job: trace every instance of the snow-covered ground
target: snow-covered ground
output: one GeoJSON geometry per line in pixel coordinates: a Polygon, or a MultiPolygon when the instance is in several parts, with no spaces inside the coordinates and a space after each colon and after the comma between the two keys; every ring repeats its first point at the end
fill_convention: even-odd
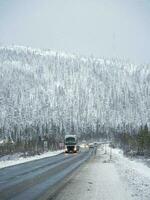
{"type": "Polygon", "coordinates": [[[40,159],[53,156],[57,155],[63,152],[63,150],[59,150],[57,151],[49,151],[44,153],[40,155],[31,156],[27,157],[23,157],[23,154],[21,153],[17,153],[13,155],[10,155],[4,156],[0,158],[0,168],[2,168],[15,165],[31,161],[40,159]]]}
{"type": "Polygon", "coordinates": [[[112,149],[112,160],[113,160],[118,171],[122,180],[124,181],[128,190],[130,190],[132,197],[135,200],[149,200],[150,198],[150,168],[140,159],[141,160],[132,159],[132,160],[124,156],[121,150],[117,149],[112,149]]]}
{"type": "Polygon", "coordinates": [[[68,183],[65,188],[64,187],[55,198],[55,200],[73,200],[80,199],[85,200],[89,199],[96,200],[102,199],[100,200],[150,200],[150,168],[145,165],[144,163],[124,157],[122,151],[118,149],[110,149],[108,145],[107,146],[103,145],[97,151],[97,155],[86,164],[81,169],[68,183]]]}

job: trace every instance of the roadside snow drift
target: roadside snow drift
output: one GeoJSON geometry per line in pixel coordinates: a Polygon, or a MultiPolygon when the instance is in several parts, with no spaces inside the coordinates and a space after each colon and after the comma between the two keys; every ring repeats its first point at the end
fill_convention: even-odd
{"type": "Polygon", "coordinates": [[[44,154],[32,156],[24,158],[23,156],[22,158],[22,154],[16,153],[18,154],[4,156],[0,158],[0,168],[2,168],[15,165],[27,162],[36,160],[48,157],[54,156],[59,154],[63,152],[62,150],[58,150],[60,151],[55,151],[51,152],[51,151],[43,153],[44,154]]]}

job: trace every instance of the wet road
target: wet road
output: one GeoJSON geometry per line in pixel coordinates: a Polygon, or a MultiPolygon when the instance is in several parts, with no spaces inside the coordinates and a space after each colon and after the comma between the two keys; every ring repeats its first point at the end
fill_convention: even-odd
{"type": "Polygon", "coordinates": [[[59,154],[59,155],[34,161],[18,165],[5,168],[0,170],[0,200],[29,200],[43,200],[50,198],[58,189],[63,183],[66,178],[76,169],[83,163],[91,157],[92,151],[86,151],[75,154],[59,154]]]}

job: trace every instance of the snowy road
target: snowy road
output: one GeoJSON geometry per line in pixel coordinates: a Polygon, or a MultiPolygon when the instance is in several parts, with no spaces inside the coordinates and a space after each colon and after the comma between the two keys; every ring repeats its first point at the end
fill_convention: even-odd
{"type": "Polygon", "coordinates": [[[13,200],[34,200],[32,199],[41,200],[75,200],[79,199],[85,200],[89,199],[94,200],[150,200],[150,168],[142,162],[124,157],[123,153],[118,149],[111,149],[105,145],[101,145],[96,154],[96,156],[92,150],[90,152],[86,151],[78,154],[62,154],[52,157],[42,159],[6,168],[0,170],[0,200],[12,199],[13,200]],[[80,168],[78,168],[87,158],[91,158],[80,168]],[[110,151],[112,155],[110,158],[110,151]]]}
{"type": "Polygon", "coordinates": [[[0,170],[0,199],[6,200],[7,199],[19,200],[46,199],[49,197],[61,186],[61,182],[64,182],[70,174],[72,172],[91,156],[91,151],[85,151],[77,154],[62,154],[48,158],[46,158],[26,163],[18,165],[5,168],[0,170]]]}
{"type": "Polygon", "coordinates": [[[75,200],[80,199],[85,200],[89,199],[94,200],[131,200],[131,197],[130,192],[127,191],[126,188],[124,184],[120,179],[120,177],[114,164],[114,162],[109,160],[109,154],[105,154],[104,151],[99,150],[97,153],[96,157],[92,159],[85,165],[83,167],[77,175],[69,181],[65,188],[53,199],[58,200],[75,200]]]}
{"type": "Polygon", "coordinates": [[[150,168],[144,164],[141,160],[133,159],[128,158],[124,156],[121,150],[117,149],[111,149],[105,145],[98,149],[96,157],[94,157],[87,163],[82,168],[78,173],[78,174],[71,179],[63,190],[61,190],[57,196],[55,196],[54,200],[75,200],[80,199],[85,200],[89,199],[94,200],[150,200],[150,168]]]}

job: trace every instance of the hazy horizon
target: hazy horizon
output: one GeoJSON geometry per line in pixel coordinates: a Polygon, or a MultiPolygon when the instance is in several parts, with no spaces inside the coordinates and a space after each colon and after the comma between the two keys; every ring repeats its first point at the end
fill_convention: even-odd
{"type": "Polygon", "coordinates": [[[113,0],[75,0],[77,1],[69,0],[29,0],[25,1],[15,0],[0,0],[0,25],[1,29],[0,34],[0,45],[17,45],[30,46],[34,48],[46,48],[58,51],[63,51],[71,53],[75,53],[87,56],[92,55],[96,57],[116,58],[128,60],[138,63],[150,63],[150,58],[149,54],[150,50],[150,42],[149,38],[150,32],[150,2],[147,0],[135,0],[131,1],[113,0]]]}

